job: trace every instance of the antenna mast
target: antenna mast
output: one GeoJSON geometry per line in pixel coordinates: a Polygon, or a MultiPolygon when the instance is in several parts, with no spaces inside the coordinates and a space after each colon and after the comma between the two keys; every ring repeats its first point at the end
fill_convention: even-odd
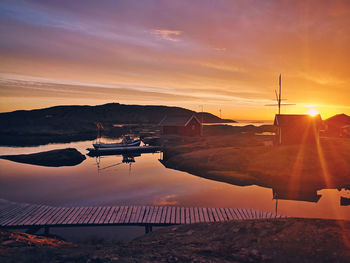
{"type": "Polygon", "coordinates": [[[281,74],[280,72],[279,79],[279,91],[278,106],[278,112],[280,115],[281,103],[281,74]]]}
{"type": "Polygon", "coordinates": [[[277,104],[270,104],[264,105],[267,106],[275,106],[277,105],[278,107],[278,114],[281,114],[281,106],[291,106],[296,104],[282,104],[282,97],[281,80],[281,74],[280,72],[279,79],[279,88],[278,93],[276,89],[275,88],[275,93],[277,104]]]}

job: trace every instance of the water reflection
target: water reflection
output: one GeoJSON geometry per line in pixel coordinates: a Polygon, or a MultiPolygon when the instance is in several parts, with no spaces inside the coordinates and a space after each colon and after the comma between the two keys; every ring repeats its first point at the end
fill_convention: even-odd
{"type": "Polygon", "coordinates": [[[96,161],[97,170],[97,174],[100,175],[100,172],[104,170],[112,168],[116,166],[124,164],[128,164],[129,166],[129,175],[131,175],[131,167],[134,162],[135,164],[135,159],[136,157],[140,157],[142,155],[139,153],[132,153],[128,154],[122,154],[122,160],[119,162],[107,166],[101,167],[101,157],[102,159],[105,157],[100,155],[95,157],[96,161]]]}
{"type": "MultiPolygon", "coordinates": [[[[350,219],[350,207],[341,203],[341,197],[349,198],[349,190],[326,189],[305,193],[299,192],[292,197],[280,189],[273,189],[252,185],[243,187],[221,182],[210,180],[179,171],[166,168],[157,160],[161,157],[159,153],[149,153],[136,156],[111,155],[99,157],[89,157],[82,163],[73,167],[42,167],[25,164],[15,163],[5,160],[0,160],[0,198],[20,202],[66,206],[123,205],[169,205],[211,207],[241,207],[257,209],[274,213],[277,205],[278,213],[298,217],[310,217],[350,219]]],[[[86,154],[86,148],[91,146],[91,141],[63,144],[53,144],[36,147],[23,147],[19,148],[7,147],[0,147],[0,154],[19,154],[28,153],[73,147],[86,154]]]]}

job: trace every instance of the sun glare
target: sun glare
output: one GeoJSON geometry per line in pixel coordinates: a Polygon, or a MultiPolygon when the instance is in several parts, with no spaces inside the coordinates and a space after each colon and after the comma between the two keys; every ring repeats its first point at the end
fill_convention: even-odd
{"type": "Polygon", "coordinates": [[[309,115],[313,117],[319,114],[319,112],[315,109],[311,109],[306,113],[309,115]]]}

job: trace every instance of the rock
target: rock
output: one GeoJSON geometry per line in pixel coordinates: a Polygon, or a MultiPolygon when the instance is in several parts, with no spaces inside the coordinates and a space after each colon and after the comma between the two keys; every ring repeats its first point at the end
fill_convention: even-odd
{"type": "Polygon", "coordinates": [[[191,235],[195,232],[192,230],[190,230],[186,232],[187,235],[191,235]]]}
{"type": "Polygon", "coordinates": [[[7,241],[3,241],[1,244],[1,245],[6,246],[12,245],[16,244],[16,241],[14,240],[5,240],[7,241]]]}
{"type": "Polygon", "coordinates": [[[79,164],[87,158],[74,148],[67,148],[65,149],[60,149],[42,152],[32,154],[10,155],[6,155],[0,156],[0,158],[16,162],[36,165],[53,167],[68,166],[73,166],[79,164]]]}

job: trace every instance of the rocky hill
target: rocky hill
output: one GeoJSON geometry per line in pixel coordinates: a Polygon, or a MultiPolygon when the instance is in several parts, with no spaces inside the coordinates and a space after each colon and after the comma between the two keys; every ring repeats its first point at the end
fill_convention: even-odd
{"type": "Polygon", "coordinates": [[[194,114],[198,115],[201,120],[203,115],[203,122],[215,123],[220,122],[234,122],[231,120],[223,120],[213,114],[207,113],[199,114],[190,110],[178,107],[156,106],[125,105],[117,103],[111,103],[107,104],[94,106],[57,106],[53,107],[27,111],[23,110],[5,113],[0,113],[0,134],[15,135],[67,135],[96,132],[96,123],[102,123],[105,128],[111,127],[114,124],[158,124],[164,116],[190,116],[194,114]]]}

